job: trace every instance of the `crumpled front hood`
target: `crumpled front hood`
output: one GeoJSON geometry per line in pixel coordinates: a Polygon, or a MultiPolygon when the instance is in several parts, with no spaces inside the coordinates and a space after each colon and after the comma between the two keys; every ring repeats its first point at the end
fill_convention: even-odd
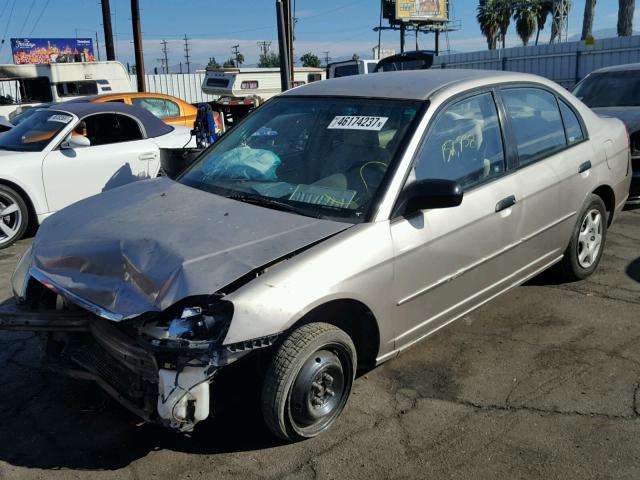
{"type": "Polygon", "coordinates": [[[211,294],[251,271],[317,241],[348,228],[351,224],[316,219],[291,213],[273,210],[232,200],[185,186],[165,178],[138,182],[100,194],[77,203],[48,218],[41,227],[33,243],[33,268],[39,279],[43,277],[68,294],[107,311],[111,320],[128,319],[147,312],[163,310],[187,296],[211,294]]]}
{"type": "Polygon", "coordinates": [[[640,107],[599,107],[591,109],[598,115],[617,118],[625,124],[630,134],[632,134],[640,129],[640,107]]]}

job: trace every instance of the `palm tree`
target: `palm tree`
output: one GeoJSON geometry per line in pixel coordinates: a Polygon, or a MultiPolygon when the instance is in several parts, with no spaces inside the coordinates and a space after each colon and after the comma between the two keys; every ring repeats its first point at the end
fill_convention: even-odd
{"type": "Polygon", "coordinates": [[[477,18],[482,34],[486,37],[488,48],[492,50],[496,49],[499,27],[498,18],[496,10],[494,7],[494,0],[481,0],[477,10],[477,18]]]}
{"type": "Polygon", "coordinates": [[[498,18],[499,31],[503,50],[506,46],[506,36],[510,23],[511,18],[513,14],[514,8],[514,4],[513,0],[493,0],[498,18]]]}
{"type": "Polygon", "coordinates": [[[617,25],[617,30],[618,36],[631,36],[633,32],[632,24],[635,7],[635,0],[619,0],[618,20],[617,25]]]}
{"type": "Polygon", "coordinates": [[[583,25],[581,39],[583,41],[592,36],[592,32],[594,17],[595,12],[596,0],[586,0],[583,21],[583,25]]]}
{"type": "Polygon", "coordinates": [[[553,11],[553,0],[536,0],[536,15],[537,31],[536,36],[535,45],[538,45],[540,33],[544,28],[548,17],[553,11]]]}
{"type": "Polygon", "coordinates": [[[522,41],[524,46],[526,46],[536,30],[537,27],[536,16],[537,18],[536,5],[530,1],[522,1],[515,6],[514,18],[516,21],[516,31],[522,41]]]}

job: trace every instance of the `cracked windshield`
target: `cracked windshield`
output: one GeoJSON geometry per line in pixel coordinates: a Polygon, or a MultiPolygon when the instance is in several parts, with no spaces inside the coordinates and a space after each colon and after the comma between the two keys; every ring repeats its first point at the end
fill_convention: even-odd
{"type": "Polygon", "coordinates": [[[217,143],[215,147],[182,176],[180,181],[190,186],[240,200],[296,212],[305,215],[323,217],[340,217],[357,221],[364,216],[377,192],[390,164],[416,116],[420,102],[359,99],[313,98],[275,99],[262,107],[217,143]]]}

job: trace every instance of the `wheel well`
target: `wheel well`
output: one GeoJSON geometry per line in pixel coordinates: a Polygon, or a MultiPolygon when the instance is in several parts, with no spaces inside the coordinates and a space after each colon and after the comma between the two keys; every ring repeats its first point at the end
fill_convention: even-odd
{"type": "Polygon", "coordinates": [[[613,219],[613,214],[615,210],[615,195],[611,187],[606,185],[602,185],[592,192],[594,194],[600,197],[603,201],[608,214],[608,225],[610,225],[613,219]]]}
{"type": "Polygon", "coordinates": [[[4,185],[11,188],[21,195],[29,211],[29,224],[28,231],[32,231],[32,229],[36,227],[37,223],[37,218],[33,204],[28,194],[18,185],[14,183],[4,179],[0,179],[0,184],[4,185]]]}
{"type": "Polygon", "coordinates": [[[345,331],[351,338],[355,345],[358,358],[358,371],[365,371],[373,367],[379,350],[380,338],[377,321],[369,308],[361,302],[351,299],[342,299],[332,301],[317,307],[308,313],[292,326],[292,330],[309,323],[316,322],[322,322],[331,324],[345,331]]]}

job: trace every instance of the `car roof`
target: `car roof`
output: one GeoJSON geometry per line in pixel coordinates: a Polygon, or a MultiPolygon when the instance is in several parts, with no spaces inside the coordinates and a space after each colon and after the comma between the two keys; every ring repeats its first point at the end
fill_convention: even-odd
{"type": "Polygon", "coordinates": [[[155,137],[166,134],[173,131],[173,127],[164,123],[147,110],[140,108],[131,106],[121,103],[112,102],[100,103],[93,103],[89,101],[72,101],[49,105],[47,108],[73,114],[80,118],[93,114],[100,113],[120,113],[129,115],[137,118],[143,126],[148,137],[155,137]]]}
{"type": "Polygon", "coordinates": [[[138,92],[121,92],[119,93],[106,93],[94,95],[90,95],[70,100],[70,101],[75,103],[79,102],[86,103],[108,98],[159,98],[168,99],[185,103],[183,99],[166,94],[160,93],[138,92]]]}
{"type": "Polygon", "coordinates": [[[590,73],[616,72],[619,71],[640,70],[640,63],[631,63],[629,64],[624,64],[605,67],[595,70],[590,73]]]}
{"type": "Polygon", "coordinates": [[[365,75],[356,75],[314,82],[291,89],[281,95],[288,96],[343,96],[421,100],[425,100],[442,88],[462,84],[466,82],[471,83],[480,81],[484,84],[498,83],[512,81],[527,81],[544,82],[539,76],[512,72],[507,72],[488,70],[464,69],[430,69],[428,70],[418,70],[374,73],[365,75]]]}

